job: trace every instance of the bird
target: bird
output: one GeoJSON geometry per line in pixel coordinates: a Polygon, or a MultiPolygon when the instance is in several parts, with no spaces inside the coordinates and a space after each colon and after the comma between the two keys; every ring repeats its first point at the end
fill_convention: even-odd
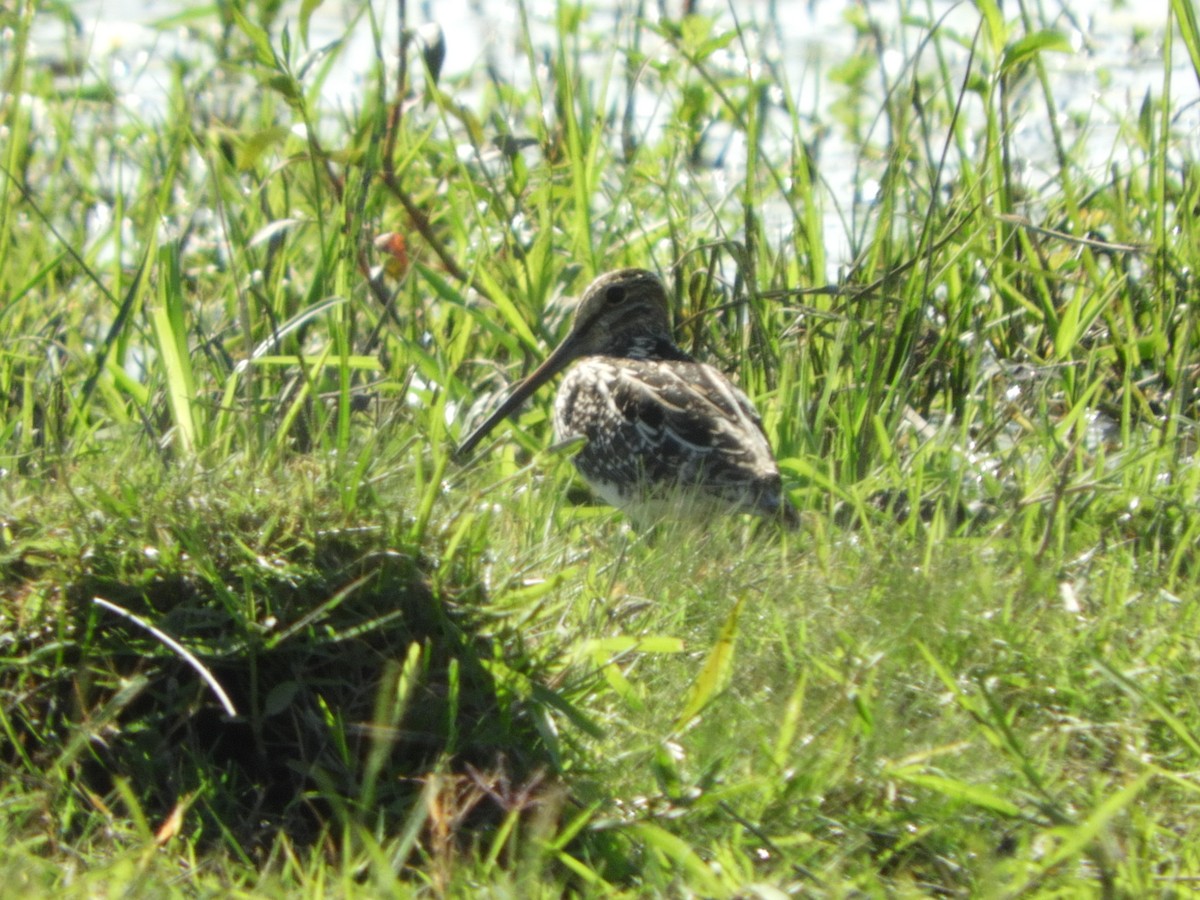
{"type": "Polygon", "coordinates": [[[646,269],[626,268],[600,275],[586,289],[578,303],[568,335],[533,373],[518,383],[490,416],[463,440],[454,455],[463,461],[487,434],[557,373],[567,370],[556,396],[552,420],[557,441],[583,440],[573,459],[574,467],[597,496],[639,520],[717,512],[750,512],[795,528],[800,518],[783,490],[779,468],[757,412],[749,398],[720,371],[682,351],[672,337],[667,291],[659,277],[646,269]]]}

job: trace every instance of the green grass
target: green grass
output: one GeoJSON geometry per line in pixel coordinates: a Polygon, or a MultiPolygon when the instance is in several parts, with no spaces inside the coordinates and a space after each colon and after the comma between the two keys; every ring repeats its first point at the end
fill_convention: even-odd
{"type": "Polygon", "coordinates": [[[0,878],[24,895],[93,896],[1182,896],[1200,875],[1193,825],[1200,813],[1196,419],[1197,160],[1185,105],[1164,73],[1182,55],[1199,76],[1195,15],[1176,3],[1161,85],[1120,119],[1111,158],[1094,162],[1089,120],[1059,117],[1051,85],[1066,40],[1032,12],[976,3],[975,33],[908,6],[904,43],[862,9],[846,15],[864,53],[819,72],[836,103],[808,110],[751,21],[620,19],[562,3],[546,58],[528,34],[528,77],[509,84],[478,72],[437,78],[430,45],[385,46],[353,109],[332,111],[320,98],[336,55],[307,60],[306,23],[278,21],[270,3],[185,11],[162,28],[189,28],[196,58],[163,64],[171,115],[145,122],[124,109],[59,5],[2,12],[0,266],[0,878]],[[757,401],[804,528],[792,535],[741,518],[632,530],[617,512],[589,503],[550,435],[545,391],[465,469],[449,459],[454,442],[563,333],[572,297],[596,274],[625,264],[658,269],[670,284],[681,344],[730,373],[757,401]],[[1048,170],[1023,169],[1016,133],[1035,124],[1051,135],[1048,170]],[[835,164],[880,187],[869,208],[828,190],[835,164]],[[826,214],[843,219],[852,255],[830,280],[826,214]],[[58,70],[31,58],[33,22],[62,37],[58,70]],[[729,165],[710,165],[732,134],[729,165]]]}

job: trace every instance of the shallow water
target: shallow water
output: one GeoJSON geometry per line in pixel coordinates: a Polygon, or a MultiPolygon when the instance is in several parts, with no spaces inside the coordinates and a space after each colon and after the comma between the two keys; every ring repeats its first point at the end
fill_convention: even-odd
{"type": "MultiPolygon", "coordinates": [[[[1162,49],[1167,4],[1116,5],[1103,0],[1042,7],[1042,27],[1052,27],[1067,35],[1074,52],[1042,54],[1053,88],[1058,121],[1073,160],[1095,173],[1129,166],[1118,131],[1147,96],[1171,89],[1182,133],[1191,136],[1190,156],[1200,149],[1200,104],[1187,102],[1200,96],[1182,42],[1175,40],[1172,71],[1165,77],[1162,49]]],[[[702,11],[715,15],[719,31],[740,25],[754,47],[735,42],[715,56],[712,63],[734,73],[770,64],[799,109],[801,123],[833,123],[833,106],[846,90],[828,79],[830,69],[863,52],[875,53],[848,18],[847,10],[864,10],[885,38],[882,72],[896,83],[911,77],[905,69],[929,29],[902,21],[899,5],[875,2],[856,8],[838,0],[780,0],[740,4],[736,20],[727,3],[698,3],[702,11]]],[[[80,0],[71,7],[80,24],[74,52],[84,58],[93,78],[110,84],[128,115],[150,121],[165,116],[170,60],[206,52],[191,42],[183,25],[161,25],[189,5],[162,1],[80,0]]],[[[411,28],[436,20],[446,38],[444,77],[459,77],[456,89],[468,103],[490,70],[503,81],[525,86],[532,78],[514,3],[497,16],[498,5],[471,0],[410,3],[411,28]]],[[[871,170],[858,167],[859,152],[836,127],[822,130],[819,162],[828,197],[825,225],[830,281],[848,260],[853,234],[869,211],[875,187],[871,170]]],[[[375,62],[372,29],[360,3],[329,1],[318,7],[310,23],[309,47],[347,39],[324,86],[323,97],[331,109],[352,109],[375,62]]],[[[634,24],[631,4],[616,3],[593,10],[582,31],[599,82],[613,66],[610,102],[624,103],[615,48],[626,46],[634,24]]],[[[1020,117],[1014,138],[1028,185],[1051,179],[1055,166],[1051,129],[1045,110],[1020,117]]],[[[707,145],[708,173],[695,176],[697,186],[721,203],[746,158],[739,134],[714,128],[707,145]]],[[[963,37],[962,45],[943,42],[955,78],[966,68],[969,43],[981,20],[973,5],[932,0],[915,15],[963,37]]],[[[555,2],[533,0],[525,5],[535,60],[550,58],[556,43],[555,2]]],[[[641,89],[635,96],[636,131],[652,142],[664,118],[655,92],[641,89]]],[[[63,24],[43,16],[35,33],[34,58],[60,58],[65,51],[63,24]]],[[[388,47],[395,47],[395,1],[374,3],[388,47]]],[[[792,226],[783,204],[767,227],[769,235],[782,235],[792,226]]],[[[299,44],[298,3],[291,2],[282,18],[299,44]]],[[[777,151],[783,159],[789,127],[781,110],[777,151]]],[[[643,30],[641,50],[653,57],[657,38],[643,30]]],[[[933,71],[935,58],[928,46],[920,53],[921,65],[933,71]]],[[[978,120],[983,114],[968,101],[963,114],[978,120]]],[[[645,3],[647,18],[657,18],[658,3],[645,3]]],[[[875,74],[865,90],[883,95],[875,74]]],[[[1036,110],[1043,102],[1032,90],[1027,101],[1036,110]]],[[[216,29],[214,15],[195,24],[216,29]]]]}

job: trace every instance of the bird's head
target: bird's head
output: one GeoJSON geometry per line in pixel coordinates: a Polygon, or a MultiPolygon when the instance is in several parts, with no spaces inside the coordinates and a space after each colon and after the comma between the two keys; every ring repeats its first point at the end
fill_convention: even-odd
{"type": "Polygon", "coordinates": [[[464,458],[492,428],[515,410],[539,387],[575,360],[586,356],[603,355],[627,357],[648,357],[665,347],[672,348],[667,297],[663,282],[654,274],[644,269],[628,268],[601,275],[590,284],[578,302],[570,331],[566,337],[534,372],[516,386],[500,406],[460,444],[454,455],[464,458]]]}
{"type": "Polygon", "coordinates": [[[663,283],[655,274],[643,269],[629,268],[607,273],[594,280],[585,291],[578,303],[569,334],[551,358],[565,348],[566,356],[561,365],[582,356],[595,355],[628,356],[646,356],[654,346],[671,340],[667,295],[663,283]]]}

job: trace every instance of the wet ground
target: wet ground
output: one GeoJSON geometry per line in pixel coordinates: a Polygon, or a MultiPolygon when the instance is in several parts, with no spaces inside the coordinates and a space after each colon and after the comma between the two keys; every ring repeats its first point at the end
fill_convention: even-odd
{"type": "MultiPolygon", "coordinates": [[[[970,43],[982,20],[974,5],[942,2],[912,3],[904,18],[899,4],[872,2],[856,5],[830,0],[725,3],[700,1],[699,10],[716,18],[718,30],[740,26],[747,40],[730,43],[712,62],[733,72],[769,67],[779,85],[777,100],[785,90],[821,144],[821,173],[831,199],[825,224],[832,280],[849,252],[848,238],[875,191],[871,171],[858,166],[859,152],[837,128],[826,128],[847,88],[828,79],[832,69],[864,52],[881,58],[880,72],[864,88],[882,97],[887,81],[905,83],[915,58],[924,69],[935,71],[936,55],[924,41],[931,22],[962,40],[941,42],[956,78],[967,66],[970,43]]],[[[1052,85],[1057,122],[1074,161],[1095,173],[1131,166],[1119,136],[1145,98],[1171,90],[1183,134],[1192,136],[1192,156],[1200,146],[1200,104],[1187,102],[1200,94],[1182,43],[1175,40],[1170,77],[1165,77],[1163,48],[1167,4],[1116,4],[1105,0],[1042,5],[1040,28],[1054,28],[1064,36],[1070,51],[1043,54],[1052,85]]],[[[166,105],[170,61],[206,52],[188,29],[218,27],[211,5],[121,0],[80,0],[71,6],[75,24],[44,14],[37,25],[33,59],[56,59],[72,53],[85,61],[89,76],[110,86],[129,115],[148,120],[169,115],[166,105]]],[[[460,77],[457,87],[469,104],[471,92],[489,76],[521,86],[532,78],[517,4],[484,3],[479,0],[409,3],[410,28],[439,25],[445,40],[445,77],[460,77]]],[[[385,35],[384,47],[395,47],[397,2],[377,0],[373,6],[331,0],[318,6],[309,24],[308,49],[344,42],[322,89],[323,98],[332,110],[352,108],[375,62],[371,12],[385,35]]],[[[614,65],[614,49],[629,47],[635,27],[634,4],[616,3],[594,7],[581,31],[581,44],[594,58],[598,80],[614,65]]],[[[1036,113],[1020,117],[1014,138],[1029,185],[1050,179],[1055,164],[1049,115],[1036,88],[1026,88],[1036,113]]],[[[550,59],[556,47],[555,2],[533,0],[525,5],[534,59],[550,59]]],[[[738,134],[716,129],[707,144],[707,163],[727,181],[734,180],[745,155],[738,134]]],[[[659,98],[650,90],[636,94],[636,129],[650,141],[659,123],[659,98]]],[[[299,47],[299,2],[286,3],[273,31],[277,40],[283,21],[299,47]]],[[[641,29],[641,51],[653,57],[657,38],[641,29]]],[[[659,17],[659,3],[646,2],[645,17],[652,21],[659,17]]],[[[981,112],[967,102],[963,114],[981,120],[981,112]]],[[[663,1],[674,15],[683,3],[663,1]]],[[[383,63],[394,67],[394,52],[383,63]]]]}

